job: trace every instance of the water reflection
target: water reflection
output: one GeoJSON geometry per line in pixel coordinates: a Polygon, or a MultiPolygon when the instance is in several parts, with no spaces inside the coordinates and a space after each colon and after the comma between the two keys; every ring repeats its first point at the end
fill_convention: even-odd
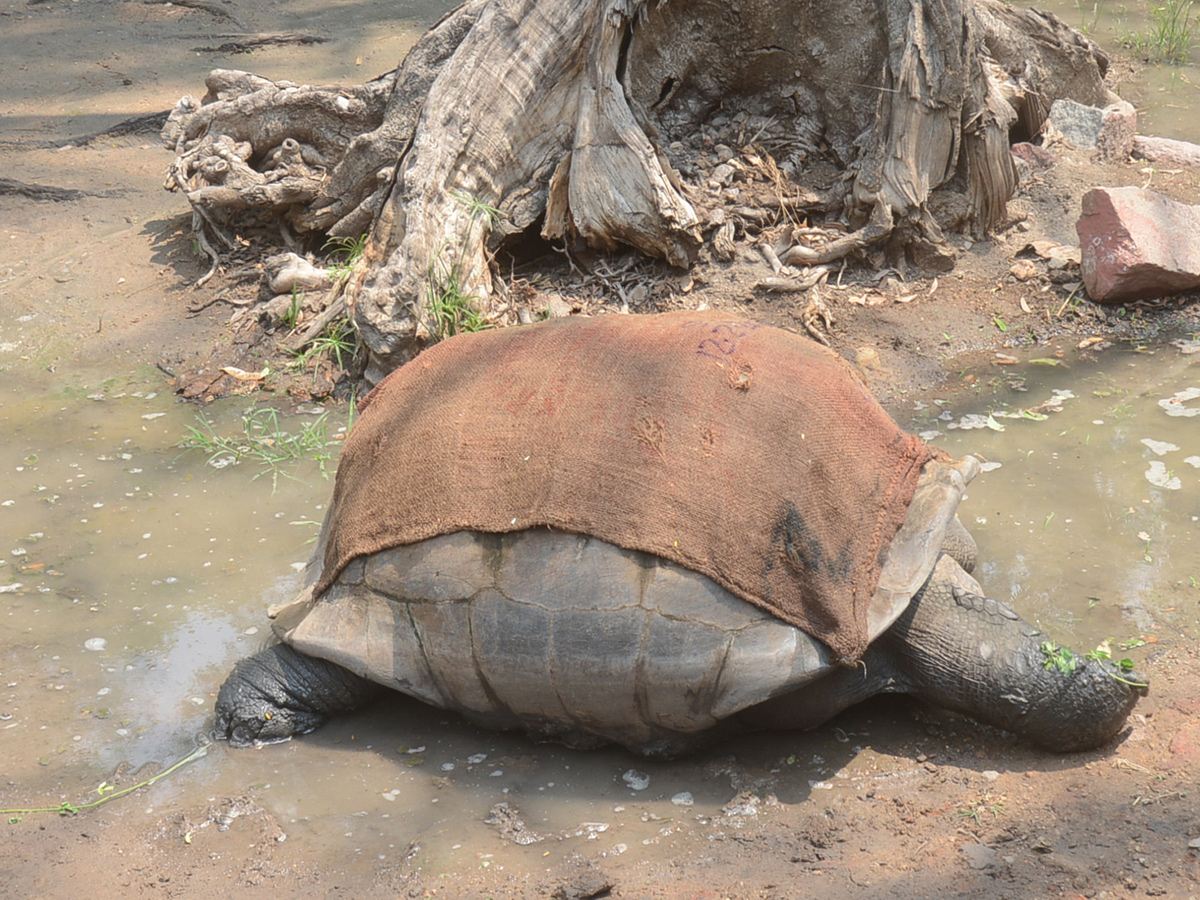
{"type": "MultiPolygon", "coordinates": [[[[0,599],[0,712],[8,716],[0,730],[8,776],[25,785],[44,769],[77,764],[103,771],[119,762],[163,761],[186,751],[195,733],[209,727],[213,691],[233,659],[256,648],[265,636],[264,605],[292,593],[329,488],[313,466],[300,468],[300,480],[273,494],[269,480],[252,481],[247,471],[211,469],[199,454],[182,454],[176,445],[197,414],[147,378],[96,389],[71,384],[33,395],[11,373],[0,373],[0,485],[0,599]]],[[[246,401],[212,409],[220,428],[235,427],[246,401]]]]}

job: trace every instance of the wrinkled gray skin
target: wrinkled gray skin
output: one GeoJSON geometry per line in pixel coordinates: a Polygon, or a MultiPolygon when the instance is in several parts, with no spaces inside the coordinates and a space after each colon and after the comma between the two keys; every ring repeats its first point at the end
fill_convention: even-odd
{"type": "Polygon", "coordinates": [[[315,730],[331,716],[358,708],[380,692],[382,688],[338,665],[298,653],[286,644],[277,644],[239,662],[220,690],[216,710],[218,732],[236,746],[279,741],[315,730]]]}
{"type": "Polygon", "coordinates": [[[1041,648],[1047,637],[998,601],[981,596],[965,572],[950,557],[942,557],[929,581],[894,625],[872,644],[863,658],[866,673],[850,669],[837,670],[819,683],[827,689],[801,691],[760,704],[743,716],[755,728],[780,728],[800,719],[807,728],[876,693],[907,693],[931,704],[962,713],[1012,733],[1037,746],[1059,752],[1090,750],[1116,736],[1139,698],[1147,694],[1147,682],[1136,674],[1119,672],[1110,663],[1076,656],[1074,672],[1066,676],[1053,666],[1047,669],[1047,657],[1041,648]]]}
{"type": "MultiPolygon", "coordinates": [[[[945,554],[899,618],[871,644],[858,667],[837,667],[824,645],[728,593],[704,577],[649,555],[625,551],[591,538],[538,531],[505,535],[455,534],[357,559],[318,601],[307,600],[300,615],[282,615],[275,628],[287,642],[238,663],[217,697],[217,729],[235,745],[277,740],[314,729],[329,715],[362,705],[379,690],[376,681],[490,727],[522,729],[534,736],[583,747],[615,742],[646,756],[671,757],[751,729],[811,729],[847,707],[879,692],[907,693],[936,706],[959,711],[1052,751],[1094,749],[1117,735],[1145,688],[1143,678],[1079,656],[1070,675],[1046,664],[1043,635],[998,601],[984,598],[976,581],[950,556],[945,554]]],[[[942,546],[972,566],[973,543],[959,525],[942,546]]]]}

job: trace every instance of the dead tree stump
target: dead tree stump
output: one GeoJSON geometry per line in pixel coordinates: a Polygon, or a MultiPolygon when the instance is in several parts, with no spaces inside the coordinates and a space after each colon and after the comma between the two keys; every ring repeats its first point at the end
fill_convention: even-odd
{"type": "Polygon", "coordinates": [[[508,237],[534,229],[550,241],[582,241],[602,251],[624,245],[682,268],[693,262],[705,232],[725,224],[687,170],[699,127],[723,107],[744,110],[760,127],[745,139],[769,146],[783,178],[802,194],[807,170],[818,160],[842,171],[840,189],[824,195],[818,208],[841,219],[849,233],[814,263],[883,243],[906,249],[916,264],[944,269],[953,262],[931,197],[956,196],[954,227],[980,238],[1002,221],[1016,182],[1009,142],[1038,134],[1051,103],[1061,97],[1102,106],[1111,98],[1102,81],[1107,61],[1094,45],[1050,14],[1012,9],[999,0],[846,0],[842,2],[590,0],[466,0],[424,35],[396,71],[358,86],[306,86],[221,69],[210,74],[204,99],[182,98],[162,133],[176,156],[166,185],[187,194],[205,245],[234,217],[250,214],[275,216],[293,232],[369,238],[344,296],[369,353],[368,380],[376,380],[431,341],[430,297],[448,289],[483,299],[493,291],[492,254],[508,237]]]}

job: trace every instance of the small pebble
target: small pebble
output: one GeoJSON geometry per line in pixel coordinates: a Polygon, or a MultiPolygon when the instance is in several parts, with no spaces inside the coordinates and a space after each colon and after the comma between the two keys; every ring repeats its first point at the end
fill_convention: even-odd
{"type": "Polygon", "coordinates": [[[92,651],[101,651],[105,649],[107,645],[106,639],[98,637],[87,639],[84,643],[85,649],[92,651]]]}
{"type": "Polygon", "coordinates": [[[650,783],[650,775],[635,769],[629,769],[622,777],[623,781],[633,790],[638,791],[646,789],[650,783]]]}
{"type": "Polygon", "coordinates": [[[675,794],[671,799],[672,804],[679,806],[690,806],[694,805],[694,796],[689,792],[686,791],[675,794]]]}

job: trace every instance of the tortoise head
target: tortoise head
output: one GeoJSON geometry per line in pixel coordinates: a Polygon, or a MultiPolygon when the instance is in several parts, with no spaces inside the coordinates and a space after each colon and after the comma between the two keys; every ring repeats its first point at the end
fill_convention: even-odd
{"type": "Polygon", "coordinates": [[[1118,734],[1138,701],[1149,693],[1149,681],[1135,672],[1121,669],[1107,660],[1079,656],[1045,641],[1039,641],[1036,650],[1026,648],[1021,666],[1026,672],[1023,711],[1005,726],[1040,747],[1059,752],[1083,751],[1103,745],[1118,734]]]}
{"type": "Polygon", "coordinates": [[[1057,645],[1004,604],[980,594],[978,584],[948,557],[941,557],[930,580],[885,637],[884,643],[892,648],[910,692],[934,704],[968,714],[974,718],[1012,732],[1034,744],[1053,751],[1066,752],[1096,748],[1116,736],[1139,699],[1148,693],[1148,682],[1134,672],[1122,671],[1110,661],[1079,656],[1057,645]]]}

